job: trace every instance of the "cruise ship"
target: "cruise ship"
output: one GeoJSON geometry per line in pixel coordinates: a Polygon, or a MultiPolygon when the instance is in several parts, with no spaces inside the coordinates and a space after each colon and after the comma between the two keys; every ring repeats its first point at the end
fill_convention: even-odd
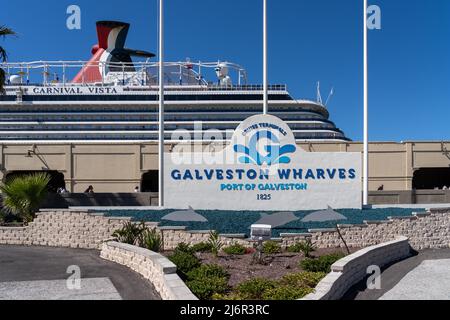
{"type": "MultiPolygon", "coordinates": [[[[137,142],[158,140],[158,63],[153,61],[154,54],[140,50],[126,49],[125,44],[130,25],[126,23],[113,21],[98,21],[97,26],[98,43],[92,47],[92,58],[88,61],[40,61],[17,63],[5,63],[0,66],[6,73],[5,93],[0,95],[0,143],[13,142],[35,143],[44,142],[137,142]]],[[[223,61],[207,62],[187,61],[165,63],[165,139],[173,141],[183,140],[222,141],[228,140],[239,123],[248,117],[262,112],[263,86],[248,84],[246,70],[238,64],[223,61]]],[[[297,141],[351,141],[329,118],[329,113],[322,101],[298,100],[290,95],[286,85],[269,85],[269,112],[287,122],[294,134],[297,141]]]]}

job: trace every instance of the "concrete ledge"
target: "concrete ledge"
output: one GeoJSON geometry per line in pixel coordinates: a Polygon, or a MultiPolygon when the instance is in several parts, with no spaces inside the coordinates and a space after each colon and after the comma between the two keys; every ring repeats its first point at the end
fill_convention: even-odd
{"type": "Polygon", "coordinates": [[[9,231],[25,230],[29,227],[25,226],[0,226],[0,230],[9,231]]]}
{"type": "MultiPolygon", "coordinates": [[[[132,219],[132,217],[118,217],[106,216],[105,218],[109,219],[110,220],[128,221],[131,221],[132,219]]],[[[96,216],[104,216],[102,215],[97,215],[90,213],[89,214],[89,215],[96,216]]]]}
{"type": "Polygon", "coordinates": [[[212,231],[208,230],[188,230],[187,232],[191,234],[208,234],[212,231]]]}
{"type": "Polygon", "coordinates": [[[431,213],[429,212],[413,212],[412,215],[418,217],[426,217],[431,216],[431,213]]]}
{"type": "Polygon", "coordinates": [[[36,213],[36,215],[48,213],[63,212],[77,213],[78,212],[88,213],[90,211],[87,209],[79,209],[75,210],[66,208],[58,209],[52,209],[42,208],[44,209],[40,209],[39,212],[36,213]]]}
{"type": "Polygon", "coordinates": [[[162,227],[158,227],[158,229],[163,230],[169,230],[180,231],[184,231],[188,228],[185,226],[160,226],[162,227]]]}
{"type": "Polygon", "coordinates": [[[390,220],[416,220],[417,218],[418,217],[413,215],[411,216],[388,216],[387,218],[390,220]]]}
{"type": "Polygon", "coordinates": [[[364,220],[363,222],[368,225],[384,224],[388,224],[393,222],[389,220],[364,220]]]}
{"type": "Polygon", "coordinates": [[[177,267],[169,260],[158,253],[139,247],[127,244],[115,242],[108,242],[103,244],[100,256],[104,259],[115,262],[128,267],[141,275],[153,284],[163,300],[199,300],[189,289],[176,273],[177,267]]]}
{"type": "Polygon", "coordinates": [[[446,213],[450,212],[450,208],[448,207],[444,208],[429,208],[427,211],[431,213],[446,213]]]}
{"type": "Polygon", "coordinates": [[[95,212],[89,212],[89,215],[92,216],[103,216],[101,217],[105,216],[105,213],[95,212]]]}
{"type": "Polygon", "coordinates": [[[220,236],[225,238],[242,239],[247,239],[246,234],[220,234],[220,236]]]}
{"type": "Polygon", "coordinates": [[[337,226],[340,228],[366,228],[369,226],[366,224],[338,224],[337,226]]]}
{"type": "Polygon", "coordinates": [[[331,267],[331,272],[323,279],[320,282],[315,289],[315,292],[306,296],[301,300],[338,300],[343,297],[346,292],[354,285],[364,279],[367,275],[367,266],[375,265],[381,268],[391,263],[404,259],[410,255],[410,246],[407,237],[401,236],[395,240],[365,248],[345,257],[334,263],[331,267]]]}
{"type": "Polygon", "coordinates": [[[280,233],[280,237],[283,238],[295,238],[299,237],[304,238],[311,238],[312,236],[312,234],[310,233],[280,233]]]}
{"type": "Polygon", "coordinates": [[[319,228],[315,229],[308,229],[308,232],[311,233],[328,233],[335,232],[338,230],[335,228],[319,228]]]}

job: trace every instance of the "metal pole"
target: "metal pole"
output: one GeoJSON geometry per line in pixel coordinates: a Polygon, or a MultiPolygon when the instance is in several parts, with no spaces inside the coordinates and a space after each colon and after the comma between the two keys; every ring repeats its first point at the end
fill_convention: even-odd
{"type": "Polygon", "coordinates": [[[268,61],[267,52],[267,0],[263,0],[263,87],[264,85],[263,92],[263,114],[267,114],[268,112],[268,66],[267,59],[268,61]]]}
{"type": "Polygon", "coordinates": [[[364,134],[363,171],[363,205],[368,205],[369,172],[368,164],[369,160],[369,155],[368,132],[368,43],[367,8],[368,5],[367,0],[364,0],[364,50],[364,107],[364,134]]]}
{"type": "Polygon", "coordinates": [[[158,180],[159,186],[159,206],[162,207],[164,206],[164,63],[163,65],[164,57],[164,28],[163,30],[164,22],[164,13],[163,0],[160,0],[160,18],[159,16],[160,21],[159,32],[160,30],[159,39],[159,154],[159,182],[158,180]]]}

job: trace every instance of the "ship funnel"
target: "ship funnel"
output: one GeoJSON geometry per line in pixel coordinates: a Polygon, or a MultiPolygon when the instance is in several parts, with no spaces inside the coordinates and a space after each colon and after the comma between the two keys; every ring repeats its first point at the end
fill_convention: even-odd
{"type": "Polygon", "coordinates": [[[125,48],[126,38],[129,30],[130,24],[116,21],[99,21],[96,23],[98,43],[92,47],[92,57],[89,62],[85,65],[75,77],[72,82],[77,83],[90,83],[101,82],[104,77],[110,72],[117,72],[122,71],[131,72],[135,72],[131,57],[134,56],[149,58],[154,57],[154,54],[140,50],[133,50],[125,48]]]}
{"type": "Polygon", "coordinates": [[[130,24],[126,23],[114,21],[99,21],[96,23],[98,42],[98,47],[106,50],[108,49],[112,50],[117,49],[123,49],[125,44],[126,38],[129,30],[130,24]]]}

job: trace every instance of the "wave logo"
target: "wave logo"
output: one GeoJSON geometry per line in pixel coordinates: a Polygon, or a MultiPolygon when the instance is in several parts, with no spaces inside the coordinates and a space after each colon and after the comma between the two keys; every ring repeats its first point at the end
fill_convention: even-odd
{"type": "Polygon", "coordinates": [[[244,154],[238,158],[239,162],[245,164],[250,164],[263,165],[265,162],[267,165],[284,164],[288,164],[291,160],[288,154],[296,152],[296,145],[288,144],[281,146],[279,139],[275,134],[267,130],[263,130],[255,133],[251,138],[249,142],[248,147],[243,145],[237,144],[233,146],[234,152],[244,154]],[[266,154],[262,155],[258,150],[259,143],[263,138],[270,142],[264,145],[264,150],[266,154]]]}

